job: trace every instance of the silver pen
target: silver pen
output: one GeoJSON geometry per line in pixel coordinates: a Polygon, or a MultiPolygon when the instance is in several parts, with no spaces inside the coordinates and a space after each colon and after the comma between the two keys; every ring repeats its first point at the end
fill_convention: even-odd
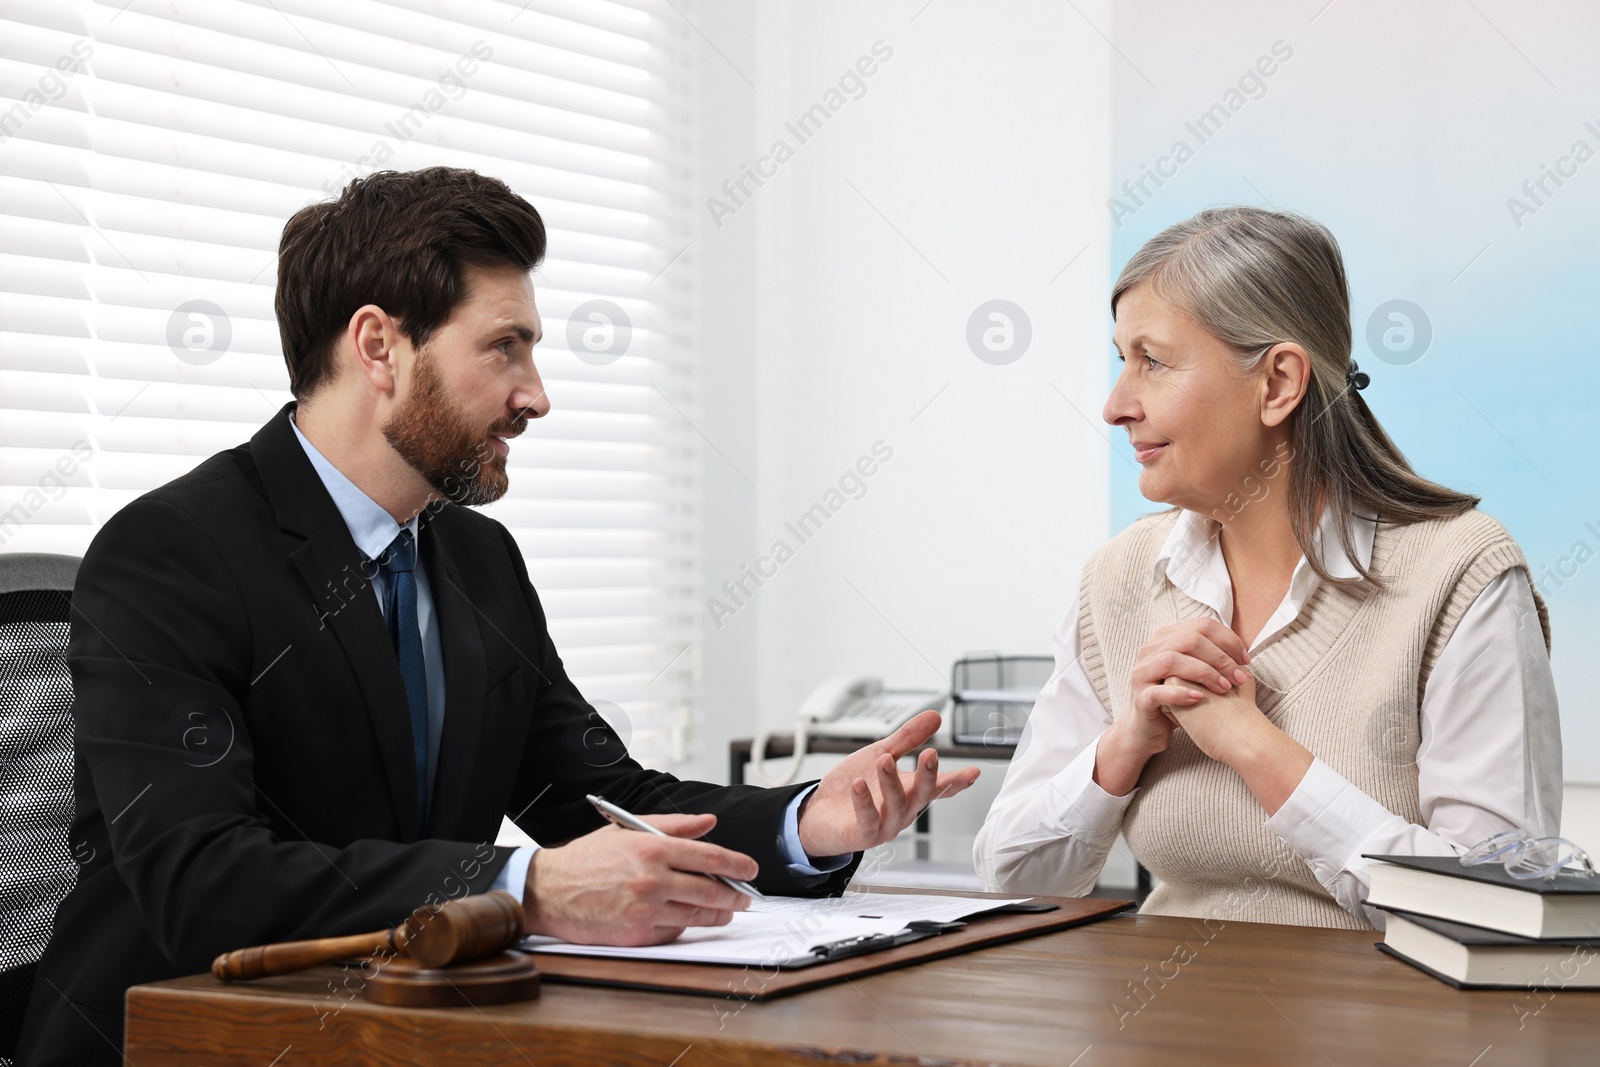
{"type": "MultiPolygon", "coordinates": [[[[605,818],[616,825],[625,829],[640,831],[661,836],[672,836],[612,803],[596,795],[588,794],[586,798],[605,818]]],[[[755,900],[766,900],[765,896],[751,884],[726,876],[714,874],[704,874],[755,900]]]]}

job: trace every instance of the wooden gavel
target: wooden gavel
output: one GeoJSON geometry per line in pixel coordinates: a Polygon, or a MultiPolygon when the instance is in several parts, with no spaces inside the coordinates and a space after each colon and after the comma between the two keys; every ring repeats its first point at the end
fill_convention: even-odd
{"type": "Polygon", "coordinates": [[[505,892],[498,890],[417,908],[409,920],[392,929],[369,933],[243,948],[218,956],[212,966],[212,974],[223,982],[281,975],[349,958],[405,953],[418,967],[434,969],[479,959],[510,948],[523,938],[524,910],[519,900],[505,892]]]}

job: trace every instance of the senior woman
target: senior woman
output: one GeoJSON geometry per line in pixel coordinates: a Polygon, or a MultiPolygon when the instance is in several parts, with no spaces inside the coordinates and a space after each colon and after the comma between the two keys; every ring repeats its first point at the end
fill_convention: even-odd
{"type": "Polygon", "coordinates": [[[1352,361],[1347,283],[1337,242],[1325,227],[1295,214],[1238,207],[1206,211],[1157,235],[1127,263],[1112,292],[1115,344],[1124,366],[1104,408],[1104,420],[1126,431],[1141,468],[1140,493],[1172,508],[1138,520],[1091,556],[1055,640],[1056,664],[974,848],[985,889],[1077,895],[1090,891],[1120,829],[1138,860],[1160,879],[1143,912],[1331,927],[1382,928],[1382,913],[1362,905],[1370,877],[1364,853],[1456,855],[1497,831],[1556,834],[1560,811],[1560,741],[1545,606],[1531,583],[1524,555],[1499,522],[1475,509],[1479,499],[1427,481],[1412,470],[1359,393],[1369,382],[1352,361]]]}

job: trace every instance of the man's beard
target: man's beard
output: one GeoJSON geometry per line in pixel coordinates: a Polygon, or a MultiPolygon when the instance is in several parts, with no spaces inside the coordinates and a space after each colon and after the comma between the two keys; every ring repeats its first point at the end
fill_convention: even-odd
{"type": "Polygon", "coordinates": [[[526,425],[526,417],[481,429],[450,397],[431,357],[426,351],[418,351],[411,397],[381,429],[394,450],[424,477],[437,492],[454,503],[466,506],[479,506],[493,502],[506,494],[509,484],[505,458],[499,455],[489,437],[494,434],[519,434],[526,425]]]}

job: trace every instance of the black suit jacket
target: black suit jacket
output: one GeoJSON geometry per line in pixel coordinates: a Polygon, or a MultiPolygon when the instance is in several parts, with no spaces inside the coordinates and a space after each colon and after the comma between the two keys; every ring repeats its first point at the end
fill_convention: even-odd
{"type": "Polygon", "coordinates": [[[842,890],[854,863],[813,888],[788,875],[779,844],[782,813],[801,786],[774,790],[686,782],[639,766],[566,675],[517,546],[502,524],[453,504],[425,513],[420,541],[439,620],[448,693],[428,827],[419,829],[409,713],[396,657],[349,530],[289,426],[290,403],[250,440],[124,507],[96,535],[77,574],[68,658],[74,686],[77,809],[71,835],[79,878],[57,912],[53,938],[41,962],[19,1049],[22,1065],[120,1063],[124,991],[133,984],[204,971],[218,953],[249,945],[375,930],[400,922],[419,904],[486,890],[512,851],[493,845],[503,814],[544,845],[558,844],[602,825],[583,795],[593,791],[637,812],[713,812],[720,818],[709,839],[757,859],[763,891],[814,895],[842,890]]]}

